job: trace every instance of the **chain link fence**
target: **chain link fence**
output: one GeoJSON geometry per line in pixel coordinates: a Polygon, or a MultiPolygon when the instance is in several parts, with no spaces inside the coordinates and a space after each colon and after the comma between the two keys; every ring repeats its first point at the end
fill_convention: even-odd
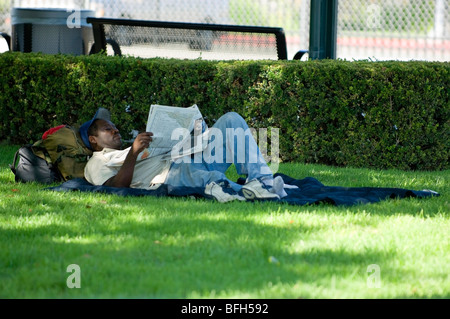
{"type": "MultiPolygon", "coordinates": [[[[340,0],[338,11],[338,29],[337,58],[351,60],[369,59],[374,60],[411,60],[450,61],[450,0],[340,0]]],[[[281,27],[285,30],[289,60],[299,50],[307,50],[309,46],[309,28],[310,0],[144,0],[0,0],[0,32],[11,33],[11,7],[31,7],[89,9],[95,10],[97,17],[105,17],[165,21],[247,25],[260,26],[281,27]]]]}
{"type": "Polygon", "coordinates": [[[351,1],[339,1],[339,7],[337,55],[341,58],[351,59],[398,60],[429,60],[450,61],[450,0],[405,0],[401,1],[393,0],[353,0],[351,1]]]}

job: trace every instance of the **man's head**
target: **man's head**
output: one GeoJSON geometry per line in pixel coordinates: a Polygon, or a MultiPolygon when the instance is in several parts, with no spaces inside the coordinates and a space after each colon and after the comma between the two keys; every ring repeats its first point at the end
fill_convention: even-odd
{"type": "Polygon", "coordinates": [[[91,147],[93,151],[100,151],[104,148],[108,148],[120,150],[122,146],[121,136],[119,131],[113,123],[109,121],[101,119],[96,119],[91,125],[88,130],[88,136],[91,147]]]}
{"type": "Polygon", "coordinates": [[[118,130],[115,126],[111,121],[110,117],[110,113],[107,109],[99,108],[96,113],[94,117],[90,120],[82,124],[79,130],[82,139],[85,145],[89,148],[94,151],[100,151],[105,147],[109,148],[120,149],[122,145],[121,137],[118,130]]]}

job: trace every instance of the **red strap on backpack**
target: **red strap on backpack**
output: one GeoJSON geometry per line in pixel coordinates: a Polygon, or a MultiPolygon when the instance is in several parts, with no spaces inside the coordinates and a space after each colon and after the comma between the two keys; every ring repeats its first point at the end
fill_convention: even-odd
{"type": "Polygon", "coordinates": [[[60,129],[66,126],[67,125],[61,125],[51,128],[45,132],[43,133],[42,138],[44,141],[48,136],[49,135],[50,135],[54,133],[60,129]]]}

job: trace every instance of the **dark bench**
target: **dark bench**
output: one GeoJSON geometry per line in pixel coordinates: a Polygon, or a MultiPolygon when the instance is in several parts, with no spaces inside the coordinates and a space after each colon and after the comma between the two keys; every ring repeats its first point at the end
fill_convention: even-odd
{"type": "Polygon", "coordinates": [[[2,32],[0,32],[0,36],[4,38],[8,45],[9,50],[11,50],[11,36],[6,33],[2,32]]]}
{"type": "MultiPolygon", "coordinates": [[[[98,18],[88,17],[87,22],[93,25],[94,44],[91,50],[90,54],[106,52],[108,43],[112,48],[115,55],[127,54],[126,50],[139,53],[152,51],[153,56],[166,53],[172,50],[183,53],[182,58],[188,58],[188,51],[194,51],[201,52],[201,57],[205,59],[205,55],[218,56],[214,59],[222,60],[229,56],[233,59],[239,59],[248,54],[254,59],[270,59],[269,55],[283,61],[288,59],[285,34],[283,28],[249,26],[170,22],[122,19],[98,18]]],[[[302,50],[295,54],[294,59],[300,59],[308,51],[302,50]]]]}

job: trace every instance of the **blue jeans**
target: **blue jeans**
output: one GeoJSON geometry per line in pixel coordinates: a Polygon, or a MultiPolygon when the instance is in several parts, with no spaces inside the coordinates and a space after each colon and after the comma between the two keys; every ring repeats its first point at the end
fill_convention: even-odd
{"type": "Polygon", "coordinates": [[[250,133],[248,125],[240,115],[234,112],[229,112],[219,118],[212,128],[213,135],[210,139],[206,148],[201,154],[196,154],[193,158],[189,157],[172,163],[165,184],[175,187],[185,186],[186,187],[204,187],[209,183],[221,180],[227,180],[234,191],[239,191],[242,186],[228,179],[224,174],[230,166],[234,164],[239,175],[247,175],[247,181],[264,178],[273,179],[273,175],[262,155],[256,142],[250,133]]]}

